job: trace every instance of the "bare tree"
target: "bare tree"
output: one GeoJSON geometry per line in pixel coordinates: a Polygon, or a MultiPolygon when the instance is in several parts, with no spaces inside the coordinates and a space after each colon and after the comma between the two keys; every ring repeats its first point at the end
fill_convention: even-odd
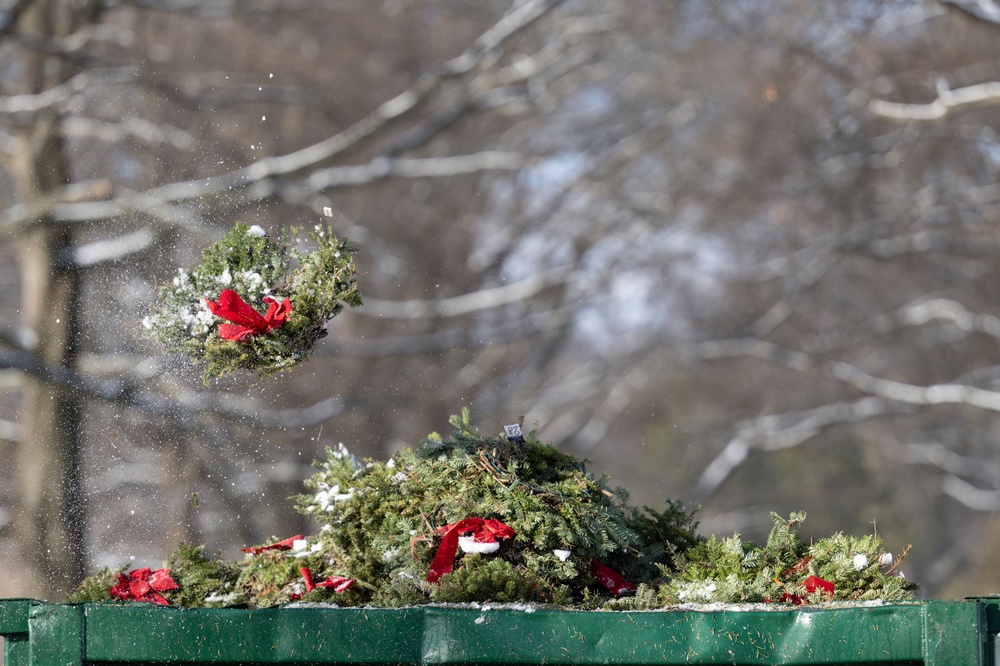
{"type": "MultiPolygon", "coordinates": [[[[542,0],[517,3],[496,14],[462,15],[462,8],[413,7],[393,24],[387,16],[340,8],[272,7],[266,3],[179,5],[170,3],[112,6],[38,1],[21,5],[6,27],[8,48],[39,71],[35,78],[7,90],[0,106],[11,127],[8,172],[21,186],[11,190],[1,229],[21,263],[22,305],[9,302],[5,341],[4,366],[22,372],[18,468],[25,484],[17,520],[24,561],[33,575],[22,582],[30,594],[59,595],[81,577],[96,537],[88,535],[80,457],[97,450],[124,470],[119,481],[98,455],[86,459],[100,480],[116,485],[118,499],[135,497],[129,486],[143,485],[141,457],[159,473],[180,474],[190,486],[234,472],[213,459],[222,444],[261,438],[261,430],[315,427],[358,404],[348,388],[330,396],[314,381],[299,381],[285,402],[238,397],[245,386],[236,380],[224,393],[202,393],[178,384],[170,364],[136,357],[150,348],[129,332],[135,323],[109,303],[151,296],[148,279],[129,268],[133,257],[190,261],[188,248],[211,239],[237,214],[263,219],[312,218],[334,203],[329,194],[342,188],[357,192],[384,182],[386,194],[409,182],[445,179],[474,185],[477,173],[525,168],[535,158],[527,153],[476,146],[475,136],[507,115],[530,116],[533,96],[580,63],[572,32],[553,22],[538,31],[557,39],[540,47],[521,36],[560,3],[542,0]],[[332,12],[353,25],[334,49],[346,60],[371,57],[364,42],[389,25],[402,34],[409,19],[436,20],[435,37],[387,55],[396,59],[419,58],[395,70],[377,86],[364,88],[346,68],[324,82],[325,71],[287,69],[280,84],[262,76],[266,53],[253,53],[252,36],[278,19],[301,41],[300,60],[316,59],[332,12]],[[95,427],[109,419],[149,424],[188,441],[186,448],[160,448],[118,437],[117,426],[95,427]],[[339,117],[322,117],[331,83],[353,95],[339,117]],[[206,37],[196,48],[186,38],[192,29],[206,37]],[[236,51],[216,53],[220,35],[236,51]],[[457,151],[438,137],[453,136],[457,151]],[[297,406],[319,393],[312,407],[297,406]]],[[[507,287],[466,281],[470,293],[433,301],[427,314],[455,316],[521,301],[548,287],[534,278],[507,287]]],[[[390,229],[368,230],[354,221],[347,198],[333,209],[345,232],[370,248],[374,282],[405,273],[381,239],[390,229]]],[[[228,515],[238,516],[242,501],[222,478],[209,484],[228,515]]],[[[374,311],[424,314],[422,304],[372,301],[374,311]]],[[[464,334],[443,348],[477,344],[476,338],[506,335],[501,325],[496,333],[464,334]]],[[[362,363],[341,372],[343,386],[369,375],[362,363]]],[[[191,538],[193,526],[180,530],[156,526],[157,531],[191,538]]],[[[89,491],[103,502],[113,498],[98,483],[89,491]]],[[[250,523],[237,530],[244,539],[260,538],[250,523]]],[[[278,472],[275,482],[288,485],[288,472],[278,472]]]]}
{"type": "Polygon", "coordinates": [[[809,509],[817,529],[865,529],[872,519],[894,540],[921,542],[911,558],[932,591],[978,560],[972,550],[998,501],[995,236],[997,144],[991,122],[996,96],[996,29],[989,3],[747,2],[387,2],[376,6],[305,2],[65,2],[15,2],[0,25],[1,78],[0,281],[21,288],[0,292],[0,435],[17,443],[5,449],[0,509],[17,505],[22,568],[32,569],[17,593],[58,596],[90,565],[156,558],[180,538],[231,548],[295,524],[284,500],[328,441],[376,456],[443,426],[447,414],[469,404],[486,425],[524,417],[547,438],[625,476],[643,502],[666,496],[706,500],[705,526],[752,530],[767,510],[809,509]],[[364,307],[341,319],[309,365],[263,386],[238,377],[200,391],[195,373],[142,339],[137,322],[161,282],[237,219],[265,225],[310,224],[326,210],[341,234],[360,242],[364,307]]]}

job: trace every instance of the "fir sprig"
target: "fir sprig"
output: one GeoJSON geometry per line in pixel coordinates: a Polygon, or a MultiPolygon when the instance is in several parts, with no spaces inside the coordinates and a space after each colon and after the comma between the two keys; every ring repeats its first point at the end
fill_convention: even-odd
{"type": "MultiPolygon", "coordinates": [[[[893,564],[877,535],[855,537],[838,534],[806,544],[797,531],[806,514],[772,515],[773,529],[763,546],[739,537],[700,539],[694,518],[680,502],[668,501],[663,512],[629,505],[628,494],[589,474],[584,463],[539,441],[533,431],[521,443],[479,432],[465,411],[451,420],[454,431],[447,439],[434,432],[416,448],[402,450],[385,462],[358,461],[341,445],[329,448],[298,502],[298,510],[318,521],[322,531],[305,538],[276,539],[264,547],[253,549],[242,561],[230,564],[205,556],[202,548],[181,545],[166,562],[180,589],[164,593],[170,603],[187,606],[253,605],[270,606],[298,600],[330,602],[345,606],[371,604],[391,607],[434,602],[533,602],[589,609],[629,610],[657,608],[687,603],[727,602],[818,603],[832,601],[901,601],[911,598],[916,587],[895,570],[905,551],[893,564]],[[428,583],[428,571],[444,540],[441,529],[471,518],[500,521],[515,532],[490,553],[456,552],[451,570],[428,583]],[[612,568],[638,587],[634,595],[614,598],[594,580],[595,561],[612,568]],[[314,582],[343,577],[354,581],[346,591],[308,585],[305,570],[314,582]]],[[[106,570],[86,580],[72,601],[108,601],[120,570],[106,570]]]]}
{"type": "Polygon", "coordinates": [[[330,559],[346,564],[350,575],[369,584],[372,602],[389,605],[412,603],[416,594],[425,602],[504,600],[575,603],[584,599],[584,590],[594,587],[589,566],[594,559],[627,569],[632,580],[640,582],[657,576],[657,565],[670,568],[676,555],[696,540],[692,517],[680,510],[649,516],[628,506],[625,491],[611,489],[588,473],[584,463],[538,441],[533,431],[521,443],[479,433],[465,412],[451,420],[455,430],[448,440],[433,433],[418,449],[401,451],[386,463],[369,462],[360,466],[341,450],[332,450],[308,484],[315,494],[300,497],[300,509],[325,526],[321,537],[329,546],[330,559]],[[514,529],[516,536],[493,556],[458,555],[453,570],[434,585],[422,582],[440,543],[438,529],[470,517],[495,518],[514,529]],[[639,533],[678,536],[676,542],[649,548],[639,533]],[[572,553],[565,561],[553,553],[563,549],[572,553]],[[408,581],[402,587],[392,581],[408,581]]]}
{"type": "Polygon", "coordinates": [[[917,586],[897,573],[878,536],[851,537],[838,533],[807,545],[798,535],[797,528],[805,519],[805,513],[794,513],[787,519],[772,513],[773,528],[764,546],[742,539],[739,534],[720,540],[713,536],[689,549],[683,556],[683,565],[678,573],[669,572],[655,594],[638,595],[632,600],[617,602],[616,607],[648,608],[683,603],[739,603],[756,602],[819,603],[831,601],[865,601],[877,599],[887,602],[895,602],[911,599],[917,586]],[[833,593],[815,589],[806,583],[812,576],[833,584],[833,593]]]}

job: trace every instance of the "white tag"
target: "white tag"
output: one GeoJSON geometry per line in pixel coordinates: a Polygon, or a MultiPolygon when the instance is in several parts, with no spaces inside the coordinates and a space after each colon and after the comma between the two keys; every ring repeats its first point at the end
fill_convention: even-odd
{"type": "Polygon", "coordinates": [[[523,442],[524,438],[521,429],[520,424],[515,423],[513,424],[504,426],[504,431],[507,439],[513,442],[523,442]]]}

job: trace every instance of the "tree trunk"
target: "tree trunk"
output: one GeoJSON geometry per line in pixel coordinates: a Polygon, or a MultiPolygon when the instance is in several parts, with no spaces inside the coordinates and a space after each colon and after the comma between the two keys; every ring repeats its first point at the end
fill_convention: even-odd
{"type": "MultiPolygon", "coordinates": [[[[22,572],[25,588],[31,596],[53,599],[67,594],[82,578],[86,570],[86,516],[80,460],[82,399],[72,391],[26,376],[22,407],[23,438],[18,449],[18,468],[22,484],[21,503],[16,526],[26,570],[22,572]]],[[[72,244],[72,234],[67,226],[60,225],[43,215],[26,230],[21,238],[22,324],[37,334],[36,356],[50,367],[74,367],[79,338],[78,323],[79,277],[74,267],[59,264],[72,244]]],[[[31,201],[55,191],[69,183],[67,155],[58,126],[58,108],[43,110],[21,137],[23,145],[17,170],[24,201],[31,201]]],[[[38,1],[23,15],[22,32],[43,38],[65,36],[75,27],[73,4],[64,0],[38,1]]],[[[71,65],[56,56],[40,53],[33,58],[30,73],[36,93],[67,80],[73,74],[71,65]]]]}

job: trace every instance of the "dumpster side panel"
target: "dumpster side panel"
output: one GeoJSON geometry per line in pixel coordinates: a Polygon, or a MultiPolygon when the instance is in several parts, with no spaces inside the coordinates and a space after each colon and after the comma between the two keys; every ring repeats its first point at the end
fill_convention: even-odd
{"type": "Polygon", "coordinates": [[[280,664],[325,663],[378,665],[383,664],[419,664],[418,650],[423,620],[420,610],[395,610],[307,608],[290,608],[259,610],[162,608],[145,605],[96,605],[86,607],[87,636],[86,655],[87,662],[159,662],[232,664],[239,663],[280,664]]]}
{"type": "Polygon", "coordinates": [[[30,659],[28,638],[30,609],[39,603],[30,599],[1,599],[0,604],[0,635],[3,639],[3,659],[1,663],[5,666],[30,666],[30,659]]]}
{"type": "Polygon", "coordinates": [[[956,602],[930,601],[921,606],[924,613],[924,648],[927,666],[977,666],[985,663],[986,631],[986,614],[983,604],[972,602],[956,602]]]}
{"type": "Polygon", "coordinates": [[[83,607],[66,605],[40,605],[31,609],[29,620],[29,628],[30,662],[31,666],[83,666],[84,627],[83,607]]]}
{"type": "Polygon", "coordinates": [[[920,605],[842,609],[752,612],[674,612],[622,613],[539,611],[533,613],[505,610],[471,613],[466,610],[428,608],[423,650],[425,664],[623,664],[649,666],[681,664],[884,664],[911,664],[923,662],[923,618],[920,605]]]}
{"type": "Polygon", "coordinates": [[[27,634],[8,634],[3,637],[4,658],[2,662],[4,666],[30,666],[30,647],[27,634]]]}
{"type": "Polygon", "coordinates": [[[233,609],[187,609],[140,604],[49,605],[23,600],[0,601],[0,633],[4,638],[5,666],[82,666],[174,663],[194,665],[277,664],[337,664],[342,666],[435,665],[581,665],[616,664],[640,666],[667,666],[679,664],[809,665],[912,664],[959,666],[984,664],[987,645],[996,633],[986,614],[988,604],[974,601],[954,602],[935,601],[909,605],[760,611],[579,612],[555,610],[441,608],[381,609],[308,607],[255,610],[233,609]]]}
{"type": "Polygon", "coordinates": [[[12,634],[28,634],[28,621],[31,608],[40,604],[39,602],[30,599],[0,599],[0,637],[12,634]]]}

